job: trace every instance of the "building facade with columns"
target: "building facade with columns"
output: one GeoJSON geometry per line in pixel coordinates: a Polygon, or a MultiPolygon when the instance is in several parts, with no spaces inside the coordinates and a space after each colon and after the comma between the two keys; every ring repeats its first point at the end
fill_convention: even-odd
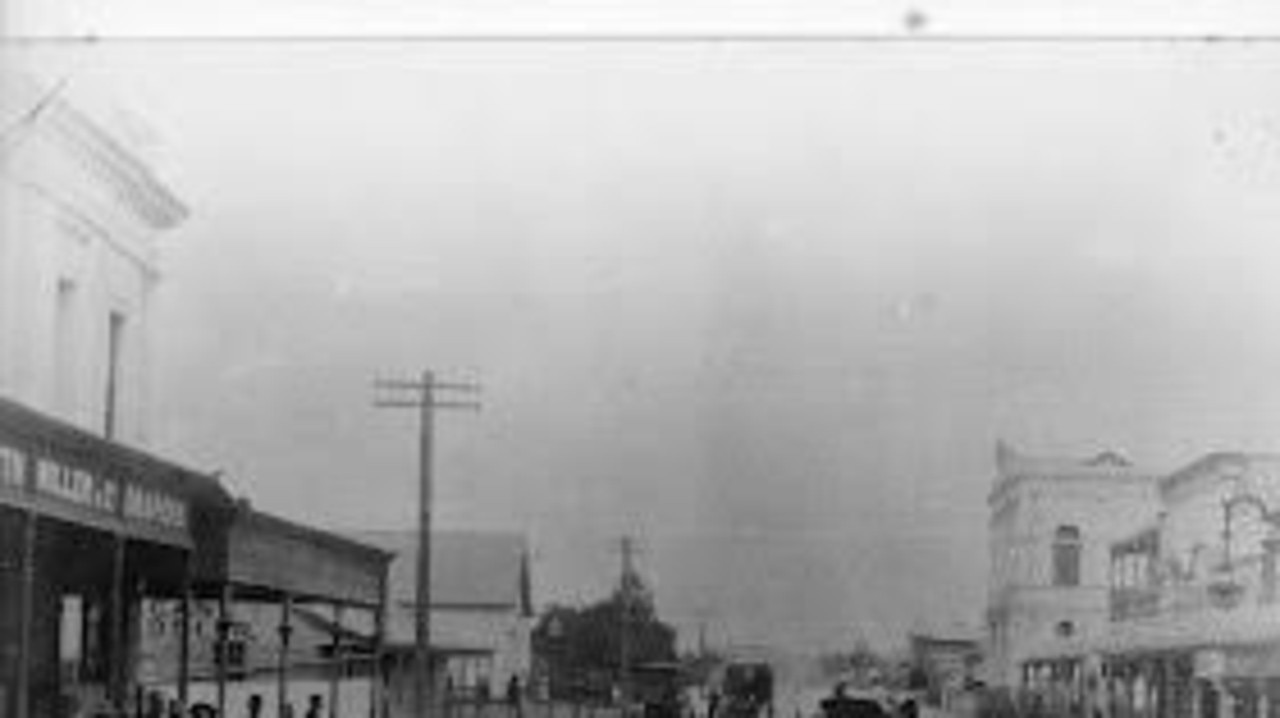
{"type": "Polygon", "coordinates": [[[3,81],[4,99],[0,101],[0,124],[7,131],[0,152],[0,341],[0,395],[104,438],[140,448],[150,444],[152,343],[151,331],[154,297],[159,279],[158,242],[187,218],[188,208],[154,170],[155,140],[138,119],[98,98],[100,93],[79,90],[73,82],[42,82],[27,74],[6,71],[3,81]]]}

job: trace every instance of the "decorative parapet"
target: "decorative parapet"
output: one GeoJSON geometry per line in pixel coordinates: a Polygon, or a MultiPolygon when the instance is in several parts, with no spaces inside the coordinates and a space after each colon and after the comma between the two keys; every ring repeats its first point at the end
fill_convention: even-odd
{"type": "Polygon", "coordinates": [[[994,505],[1000,500],[1005,491],[1019,482],[1027,480],[1081,481],[1104,480],[1120,483],[1133,483],[1154,484],[1158,475],[1136,466],[1118,452],[1105,450],[1093,456],[1084,458],[1031,456],[1018,451],[1004,440],[997,440],[995,448],[995,461],[997,472],[988,500],[989,504],[994,505]]]}

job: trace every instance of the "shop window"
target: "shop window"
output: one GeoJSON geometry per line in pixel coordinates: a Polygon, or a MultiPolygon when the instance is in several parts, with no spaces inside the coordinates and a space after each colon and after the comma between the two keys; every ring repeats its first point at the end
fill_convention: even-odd
{"type": "Polygon", "coordinates": [[[1081,579],[1081,560],[1082,546],[1080,530],[1075,526],[1065,525],[1057,528],[1055,532],[1052,552],[1053,556],[1053,586],[1079,586],[1081,579]]]}
{"type": "MultiPolygon", "coordinates": [[[[228,671],[234,674],[242,672],[246,666],[246,643],[243,638],[234,637],[227,640],[225,645],[226,651],[226,660],[225,665],[228,671]]],[[[222,645],[215,642],[214,649],[215,662],[220,660],[222,645]]]]}
{"type": "Polygon", "coordinates": [[[59,615],[60,622],[58,636],[60,662],[66,665],[74,665],[77,670],[84,657],[83,646],[87,638],[86,634],[91,632],[87,627],[92,624],[86,620],[84,602],[80,596],[72,595],[64,595],[61,599],[59,615]]]}
{"type": "Polygon", "coordinates": [[[150,601],[145,604],[149,619],[149,630],[152,636],[159,638],[165,638],[171,631],[171,625],[175,622],[166,606],[158,601],[150,601]]]}
{"type": "MultiPolygon", "coordinates": [[[[12,448],[0,446],[0,486],[21,487],[25,485],[26,479],[26,467],[24,454],[12,448]]],[[[17,547],[22,543],[16,538],[10,541],[6,541],[6,546],[17,547]]]]}
{"type": "Polygon", "coordinates": [[[109,661],[107,653],[110,644],[108,638],[109,627],[103,602],[89,597],[68,594],[61,597],[58,613],[58,655],[64,677],[75,682],[100,683],[107,679],[109,661]]]}
{"type": "Polygon", "coordinates": [[[228,667],[234,669],[244,669],[246,662],[246,645],[244,640],[233,640],[228,643],[228,667]]]}

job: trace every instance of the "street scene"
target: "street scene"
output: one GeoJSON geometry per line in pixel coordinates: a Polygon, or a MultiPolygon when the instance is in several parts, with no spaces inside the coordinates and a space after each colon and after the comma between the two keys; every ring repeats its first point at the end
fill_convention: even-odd
{"type": "MultiPolygon", "coordinates": [[[[0,718],[1280,718],[1280,94],[1280,43],[948,41],[930,8],[894,8],[887,43],[851,34],[818,42],[752,35],[439,35],[407,8],[264,11],[235,0],[227,14],[103,13],[63,2],[2,17],[0,49],[0,718]]],[[[466,15],[446,2],[441,23],[466,15]]]]}

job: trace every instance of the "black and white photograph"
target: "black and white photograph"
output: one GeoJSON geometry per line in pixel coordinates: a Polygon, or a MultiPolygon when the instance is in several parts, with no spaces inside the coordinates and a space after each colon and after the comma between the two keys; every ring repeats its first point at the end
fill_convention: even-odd
{"type": "Polygon", "coordinates": [[[0,0],[0,718],[1280,718],[1280,6],[1261,0],[284,0],[0,0]]]}

